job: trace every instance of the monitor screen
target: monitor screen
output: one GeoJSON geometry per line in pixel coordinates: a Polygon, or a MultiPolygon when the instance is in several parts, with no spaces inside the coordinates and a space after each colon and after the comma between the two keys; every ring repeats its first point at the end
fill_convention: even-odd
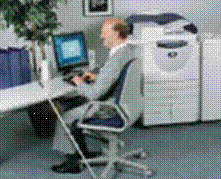
{"type": "Polygon", "coordinates": [[[83,32],[75,32],[73,33],[69,33],[57,35],[53,35],[52,37],[54,48],[55,55],[57,66],[59,71],[64,71],[72,69],[78,67],[89,65],[88,59],[87,56],[87,49],[86,44],[85,37],[83,32]]]}

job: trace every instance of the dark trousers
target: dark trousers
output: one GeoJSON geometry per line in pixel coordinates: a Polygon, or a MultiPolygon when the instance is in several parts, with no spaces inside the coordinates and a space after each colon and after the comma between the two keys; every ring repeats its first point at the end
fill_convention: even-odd
{"type": "MultiPolygon", "coordinates": [[[[36,134],[39,138],[49,138],[53,136],[55,131],[56,123],[58,119],[56,114],[48,101],[35,105],[28,108],[27,111],[29,115],[32,126],[33,127],[36,134]]],[[[63,97],[55,99],[52,100],[61,115],[65,112],[89,102],[90,101],[86,98],[82,96],[78,96],[74,97],[63,97]]],[[[77,128],[77,121],[74,121],[74,122],[70,127],[71,132],[73,136],[78,144],[81,150],[84,154],[88,151],[86,146],[85,137],[81,128],[77,128]]]]}
{"type": "Polygon", "coordinates": [[[63,113],[72,109],[80,106],[90,101],[85,97],[83,96],[76,96],[74,97],[61,97],[52,101],[55,102],[55,106],[57,106],[60,112],[63,113]]]}
{"type": "MultiPolygon", "coordinates": [[[[57,108],[63,108],[58,110],[62,113],[63,113],[72,109],[80,106],[90,101],[86,98],[82,96],[75,96],[77,97],[69,98],[71,97],[66,98],[64,97],[57,100],[55,100],[59,102],[59,107],[57,108]]],[[[71,133],[75,139],[78,144],[80,148],[84,155],[85,154],[88,152],[88,149],[86,145],[85,136],[83,133],[83,129],[77,127],[77,124],[78,120],[76,120],[71,124],[70,129],[71,133]]]]}

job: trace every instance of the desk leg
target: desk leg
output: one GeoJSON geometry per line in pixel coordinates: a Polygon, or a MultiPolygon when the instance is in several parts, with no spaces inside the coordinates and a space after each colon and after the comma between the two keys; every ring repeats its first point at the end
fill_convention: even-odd
{"type": "Polygon", "coordinates": [[[53,109],[48,101],[32,106],[31,106],[27,109],[28,115],[29,115],[32,126],[36,134],[39,138],[49,138],[54,136],[55,129],[57,120],[57,117],[53,109]]]}

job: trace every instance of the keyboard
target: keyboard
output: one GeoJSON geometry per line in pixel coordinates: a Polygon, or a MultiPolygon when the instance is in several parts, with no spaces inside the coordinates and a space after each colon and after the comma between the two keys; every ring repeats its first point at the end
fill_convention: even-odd
{"type": "Polygon", "coordinates": [[[65,77],[64,76],[62,80],[65,82],[67,82],[68,84],[72,84],[70,85],[77,86],[70,80],[76,76],[78,75],[76,74],[74,75],[70,75],[65,77]]]}
{"type": "Polygon", "coordinates": [[[70,74],[64,76],[63,79],[63,81],[69,81],[76,76],[81,76],[85,73],[81,70],[77,70],[79,71],[72,71],[72,73],[68,73],[70,74]]]}
{"type": "MultiPolygon", "coordinates": [[[[70,75],[63,77],[63,79],[62,80],[72,85],[77,86],[70,80],[72,79],[76,76],[81,76],[79,77],[83,76],[83,73],[77,73],[79,74],[70,75]]],[[[90,81],[89,77],[86,77],[84,80],[85,83],[90,84],[94,83],[94,81],[90,81]]]]}
{"type": "Polygon", "coordinates": [[[82,70],[69,70],[71,71],[67,71],[63,72],[63,76],[66,76],[72,74],[83,74],[85,72],[82,70]]]}
{"type": "Polygon", "coordinates": [[[61,80],[65,81],[69,81],[76,76],[78,75],[68,75],[70,76],[63,77],[63,79],[61,80]]]}
{"type": "Polygon", "coordinates": [[[70,80],[72,79],[76,76],[82,76],[83,75],[83,71],[77,71],[78,72],[73,74],[73,73],[70,75],[68,75],[64,77],[63,78],[62,80],[72,85],[77,86],[70,80]]]}

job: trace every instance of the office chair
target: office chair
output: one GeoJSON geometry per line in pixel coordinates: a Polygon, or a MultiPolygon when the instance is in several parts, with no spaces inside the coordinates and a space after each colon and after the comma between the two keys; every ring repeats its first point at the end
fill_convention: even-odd
{"type": "MultiPolygon", "coordinates": [[[[87,160],[89,164],[99,164],[108,163],[102,174],[102,178],[109,179],[113,177],[116,172],[127,171],[131,171],[126,166],[139,169],[141,172],[135,171],[148,176],[152,175],[152,171],[150,170],[148,166],[126,160],[127,157],[138,155],[144,156],[147,154],[141,149],[120,155],[118,149],[123,148],[124,142],[119,139],[118,135],[130,127],[138,120],[141,115],[143,111],[143,106],[141,90],[141,69],[140,60],[135,58],[128,62],[124,67],[120,75],[118,85],[113,96],[113,102],[108,101],[90,101],[85,111],[78,123],[78,127],[83,128],[84,133],[90,135],[94,136],[95,138],[102,139],[103,143],[109,145],[109,150],[105,147],[102,153],[106,155],[98,158],[88,159],[87,160]],[[133,92],[129,90],[133,88],[133,92]]],[[[83,159],[81,162],[84,163],[83,159]]]]}

